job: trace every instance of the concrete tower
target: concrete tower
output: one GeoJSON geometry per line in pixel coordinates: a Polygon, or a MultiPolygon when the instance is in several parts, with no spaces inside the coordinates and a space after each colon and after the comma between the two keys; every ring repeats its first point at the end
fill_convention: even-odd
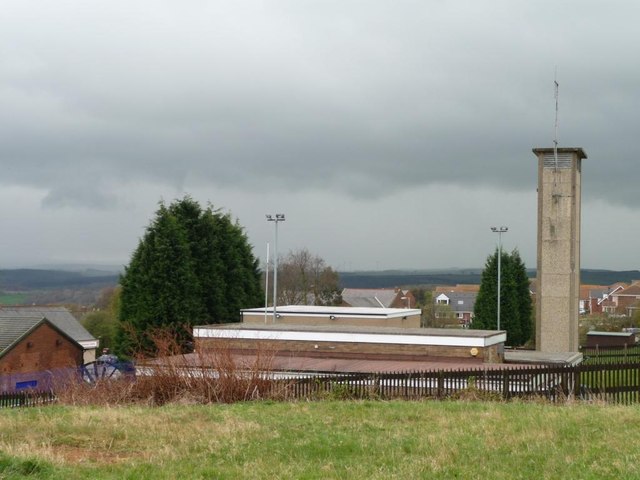
{"type": "Polygon", "coordinates": [[[551,353],[560,352],[577,352],[579,347],[578,332],[580,273],[581,189],[581,160],[588,157],[581,148],[556,148],[557,156],[552,148],[537,148],[532,150],[538,159],[538,211],[536,321],[536,345],[538,350],[551,353]]]}

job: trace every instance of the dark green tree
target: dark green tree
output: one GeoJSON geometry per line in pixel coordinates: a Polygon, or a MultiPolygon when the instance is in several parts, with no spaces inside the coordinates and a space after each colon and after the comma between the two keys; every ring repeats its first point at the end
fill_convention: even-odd
{"type": "MultiPolygon", "coordinates": [[[[513,250],[512,254],[502,251],[501,258],[501,278],[500,297],[501,323],[500,328],[507,331],[507,345],[518,346],[525,344],[531,338],[531,300],[525,266],[517,250],[513,250]]],[[[498,253],[497,248],[493,255],[488,257],[482,275],[481,283],[474,310],[474,319],[471,327],[478,329],[497,329],[497,288],[498,266],[498,253]]]]}
{"type": "Polygon", "coordinates": [[[157,328],[169,329],[186,344],[188,333],[185,327],[197,324],[222,323],[237,321],[240,309],[259,306],[262,298],[260,279],[257,263],[242,227],[232,221],[229,214],[224,214],[210,206],[204,209],[195,201],[187,196],[167,206],[162,202],[154,218],[141,240],[121,278],[120,326],[117,337],[119,353],[130,354],[140,348],[151,351],[154,345],[148,337],[157,328]]]}
{"type": "Polygon", "coordinates": [[[525,344],[531,340],[534,334],[534,330],[533,307],[531,295],[530,282],[526,271],[526,267],[516,248],[511,254],[511,260],[516,292],[516,296],[518,303],[519,319],[521,331],[521,344],[525,344]]]}

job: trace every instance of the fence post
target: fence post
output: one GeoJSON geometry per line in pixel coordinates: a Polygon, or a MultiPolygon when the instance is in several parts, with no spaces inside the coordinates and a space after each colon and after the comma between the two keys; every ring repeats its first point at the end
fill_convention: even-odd
{"type": "Polygon", "coordinates": [[[580,398],[581,375],[581,370],[579,365],[574,365],[573,368],[573,373],[574,391],[573,391],[575,400],[580,398]]]}
{"type": "Polygon", "coordinates": [[[509,386],[509,371],[510,370],[506,369],[503,372],[503,378],[502,395],[505,400],[509,399],[509,395],[510,391],[509,386]]]}
{"type": "Polygon", "coordinates": [[[438,371],[437,378],[437,398],[439,399],[443,398],[444,394],[444,375],[443,371],[438,371]]]}

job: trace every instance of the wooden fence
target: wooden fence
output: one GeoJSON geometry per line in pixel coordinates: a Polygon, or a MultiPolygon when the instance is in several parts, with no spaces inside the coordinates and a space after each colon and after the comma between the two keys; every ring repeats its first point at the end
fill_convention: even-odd
{"type": "Polygon", "coordinates": [[[41,406],[50,404],[55,401],[55,395],[50,391],[36,391],[28,390],[30,391],[18,392],[0,393],[0,408],[15,408],[41,406]]]}
{"type": "MultiPolygon", "coordinates": [[[[289,399],[355,398],[406,399],[418,399],[429,398],[442,399],[456,397],[475,399],[543,398],[553,402],[563,402],[570,399],[630,404],[640,402],[640,362],[569,366],[523,366],[514,368],[422,371],[418,372],[319,374],[301,378],[291,371],[284,379],[282,374],[267,374],[272,380],[269,389],[280,392],[279,397],[289,399]]],[[[55,395],[49,390],[25,389],[27,390],[0,394],[0,408],[11,408],[46,405],[55,402],[55,395]]]]}
{"type": "Polygon", "coordinates": [[[626,346],[620,347],[580,347],[580,350],[584,358],[584,364],[592,365],[601,364],[612,364],[623,363],[640,362],[640,345],[626,346]]]}
{"type": "Polygon", "coordinates": [[[432,398],[440,399],[467,395],[471,398],[489,398],[502,399],[543,397],[552,402],[560,402],[572,398],[590,401],[597,400],[618,403],[640,403],[640,363],[627,364],[527,367],[504,369],[437,371],[382,373],[372,374],[355,373],[351,374],[324,374],[291,381],[288,388],[288,397],[297,399],[312,398],[398,398],[409,399],[432,398]]]}

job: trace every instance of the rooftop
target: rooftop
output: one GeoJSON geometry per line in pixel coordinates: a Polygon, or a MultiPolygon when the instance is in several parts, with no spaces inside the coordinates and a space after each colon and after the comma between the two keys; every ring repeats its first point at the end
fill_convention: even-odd
{"type": "Polygon", "coordinates": [[[6,350],[13,345],[44,320],[43,316],[35,317],[19,317],[3,315],[0,318],[0,356],[6,350]]]}
{"type": "Polygon", "coordinates": [[[621,337],[629,337],[633,335],[633,332],[614,332],[594,331],[590,331],[586,333],[589,336],[600,336],[621,337]]]}
{"type": "MultiPolygon", "coordinates": [[[[316,316],[321,315],[328,316],[332,315],[336,316],[351,317],[392,317],[412,315],[420,315],[421,311],[417,309],[391,308],[367,307],[320,306],[294,305],[276,306],[276,313],[283,315],[311,315],[316,316]]],[[[246,309],[241,310],[241,314],[265,314],[265,307],[246,309]]],[[[266,314],[273,314],[273,307],[267,307],[266,314]]]]}
{"type": "MultiPolygon", "coordinates": [[[[567,153],[575,153],[579,159],[586,159],[587,155],[585,151],[580,147],[559,147],[556,149],[558,154],[567,153]]],[[[550,147],[542,147],[540,148],[536,148],[532,149],[533,153],[537,155],[540,154],[554,154],[554,148],[550,147]]]]}
{"type": "MultiPolygon", "coordinates": [[[[309,374],[322,373],[376,373],[420,371],[473,369],[475,370],[520,368],[516,365],[479,363],[472,359],[435,357],[431,360],[381,360],[342,358],[324,358],[304,356],[286,355],[261,356],[232,353],[233,362],[238,368],[252,370],[262,362],[268,370],[275,372],[305,373],[309,374]]],[[[168,361],[175,367],[213,367],[215,363],[210,355],[193,353],[180,356],[159,359],[149,361],[150,364],[160,364],[168,361]]]]}
{"type": "Polygon", "coordinates": [[[0,307],[0,315],[7,317],[15,317],[26,318],[37,317],[41,318],[44,317],[61,330],[78,342],[94,341],[96,340],[65,307],[49,306],[26,306],[24,307],[0,307]]]}
{"type": "Polygon", "coordinates": [[[376,327],[366,326],[366,327],[343,325],[303,325],[281,324],[256,324],[235,323],[231,324],[222,324],[195,326],[194,329],[213,329],[220,330],[231,329],[241,331],[291,332],[347,333],[354,334],[360,334],[418,336],[470,338],[487,338],[499,335],[504,335],[505,331],[464,329],[458,328],[446,329],[448,328],[410,328],[376,327]]]}

